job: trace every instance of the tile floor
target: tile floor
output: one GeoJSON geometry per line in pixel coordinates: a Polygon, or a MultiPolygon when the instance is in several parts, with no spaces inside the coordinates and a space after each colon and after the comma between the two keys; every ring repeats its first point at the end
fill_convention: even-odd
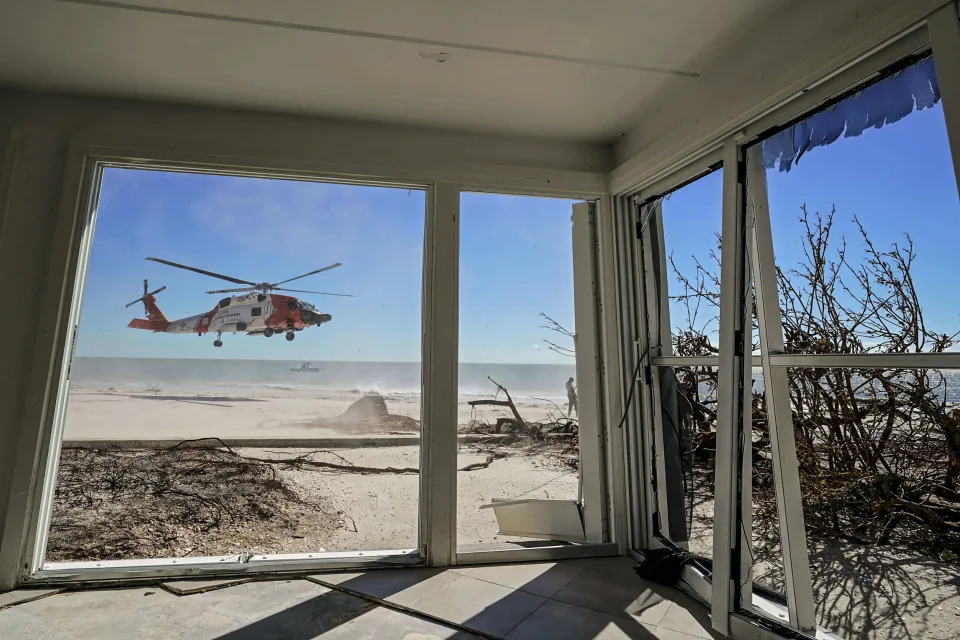
{"type": "Polygon", "coordinates": [[[711,633],[706,609],[675,590],[646,582],[633,573],[633,562],[623,557],[540,563],[434,569],[406,569],[316,575],[284,580],[241,582],[197,581],[197,589],[180,580],[159,587],[55,592],[23,590],[0,596],[0,635],[6,640],[33,638],[201,638],[211,640],[349,638],[424,640],[436,638],[575,639],[656,638],[662,640],[703,640],[721,637],[711,633]],[[21,601],[25,596],[36,596],[35,600],[21,601]]]}

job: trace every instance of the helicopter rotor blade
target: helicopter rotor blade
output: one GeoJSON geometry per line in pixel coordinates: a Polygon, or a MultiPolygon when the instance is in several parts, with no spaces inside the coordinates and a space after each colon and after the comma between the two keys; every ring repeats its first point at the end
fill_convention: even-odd
{"type": "Polygon", "coordinates": [[[242,280],[214,272],[209,271],[190,266],[185,265],[162,259],[151,257],[145,257],[146,260],[157,262],[178,268],[198,273],[238,284],[249,285],[247,286],[256,287],[257,283],[242,280]]]}
{"type": "Polygon", "coordinates": [[[292,289],[284,288],[276,288],[275,290],[301,293],[305,293],[321,295],[326,295],[344,297],[355,297],[351,294],[334,293],[328,292],[324,292],[301,290],[292,289]]]}
{"type": "Polygon", "coordinates": [[[319,273],[342,266],[342,263],[337,262],[319,269],[314,270],[292,278],[279,282],[275,283],[270,286],[273,288],[277,287],[280,285],[302,278],[319,273]]]}
{"type": "Polygon", "coordinates": [[[241,288],[236,288],[216,290],[207,291],[206,294],[234,293],[237,292],[248,292],[258,290],[254,287],[243,287],[241,288]]]}
{"type": "Polygon", "coordinates": [[[149,296],[153,296],[167,288],[165,285],[152,292],[147,293],[147,280],[144,280],[144,295],[141,297],[124,306],[127,308],[137,303],[145,300],[149,296]]]}

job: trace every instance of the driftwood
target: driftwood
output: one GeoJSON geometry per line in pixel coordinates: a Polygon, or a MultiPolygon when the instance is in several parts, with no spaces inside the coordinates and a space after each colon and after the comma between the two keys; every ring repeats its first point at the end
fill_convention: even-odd
{"type": "MultiPolygon", "coordinates": [[[[471,401],[468,403],[471,407],[482,406],[504,406],[509,407],[513,415],[513,421],[516,427],[523,428],[527,426],[525,422],[517,409],[509,392],[504,386],[498,383],[488,376],[488,380],[498,387],[498,391],[497,396],[501,390],[506,397],[506,400],[481,400],[471,401]]],[[[494,433],[501,433],[503,426],[511,422],[509,419],[501,418],[497,420],[494,433]]]]}
{"type": "Polygon", "coordinates": [[[484,462],[468,464],[457,471],[470,471],[488,468],[495,459],[499,459],[505,457],[505,454],[497,452],[489,454],[484,462]]]}
{"type": "MultiPolygon", "coordinates": [[[[335,452],[327,450],[316,450],[292,457],[280,457],[266,458],[239,454],[227,445],[219,438],[214,437],[182,441],[170,447],[168,451],[183,447],[187,447],[204,450],[225,450],[229,456],[241,460],[262,463],[270,465],[280,465],[290,468],[310,467],[318,469],[325,469],[350,473],[367,474],[418,474],[420,469],[412,467],[374,467],[355,465],[335,452]],[[344,464],[314,460],[312,456],[319,453],[324,453],[332,455],[342,460],[344,464]],[[199,444],[205,442],[218,442],[220,446],[214,446],[199,444]]],[[[487,468],[496,459],[503,458],[502,454],[489,455],[485,462],[466,465],[457,471],[469,471],[487,468]]]]}
{"type": "Polygon", "coordinates": [[[519,434],[529,435],[539,440],[544,440],[543,429],[541,423],[532,423],[523,419],[506,387],[497,382],[488,376],[488,378],[498,389],[496,396],[502,391],[507,400],[500,400],[496,398],[489,400],[475,400],[468,403],[471,407],[482,406],[501,406],[508,407],[513,415],[512,418],[499,417],[494,427],[494,434],[501,434],[504,427],[509,427],[514,435],[519,434]]]}

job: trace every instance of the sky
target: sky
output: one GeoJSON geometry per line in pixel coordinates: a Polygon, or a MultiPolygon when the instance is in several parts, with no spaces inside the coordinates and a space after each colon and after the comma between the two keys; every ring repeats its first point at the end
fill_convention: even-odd
{"type": "MultiPolygon", "coordinates": [[[[929,328],[950,334],[960,329],[960,298],[955,294],[957,275],[953,265],[960,249],[960,205],[942,108],[939,103],[932,108],[914,112],[898,122],[864,132],[861,136],[836,140],[832,145],[810,149],[788,173],[772,169],[766,171],[775,257],[779,267],[789,269],[801,262],[803,228],[799,221],[801,205],[806,204],[810,213],[826,213],[836,206],[834,233],[846,237],[851,256],[861,257],[864,244],[851,220],[856,214],[877,246],[884,249],[904,240],[905,232],[911,235],[917,256],[912,272],[929,328]]],[[[671,194],[663,204],[665,243],[683,272],[692,272],[693,255],[703,256],[718,246],[712,234],[720,232],[722,197],[721,173],[717,171],[671,194]]],[[[685,322],[685,313],[677,302],[671,304],[671,325],[685,322]]],[[[678,281],[670,279],[671,292],[680,290],[678,281]]]]}
{"type": "MultiPolygon", "coordinates": [[[[195,357],[419,362],[425,193],[419,190],[113,168],[104,172],[76,351],[78,356],[195,357]],[[124,305],[141,294],[143,277],[155,288],[166,285],[157,302],[170,320],[211,310],[218,297],[203,292],[232,285],[142,259],[146,256],[160,257],[254,281],[279,281],[337,261],[345,266],[296,282],[297,288],[354,294],[353,299],[302,294],[334,321],[299,333],[294,342],[229,334],[214,353],[210,336],[154,334],[125,328],[131,318],[142,314],[141,304],[125,310],[124,305]]],[[[861,256],[863,243],[851,221],[856,214],[880,248],[911,235],[918,255],[912,271],[930,329],[951,333],[960,329],[960,301],[954,293],[954,260],[960,244],[960,206],[941,104],[875,130],[809,150],[788,172],[766,171],[777,266],[789,270],[801,261],[803,229],[798,220],[803,203],[811,213],[836,209],[835,233],[846,237],[854,256],[861,256]]],[[[542,311],[573,331],[571,200],[465,192],[461,197],[460,264],[460,362],[570,364],[572,358],[549,351],[544,338],[568,347],[572,340],[543,328],[542,311]]],[[[665,246],[683,272],[693,273],[693,255],[708,264],[721,226],[722,186],[719,170],[671,194],[663,203],[665,246]]],[[[687,320],[679,302],[671,302],[671,321],[675,327],[687,320]]],[[[680,292],[679,283],[671,277],[670,292],[680,292]]]]}
{"type": "MultiPolygon", "coordinates": [[[[104,172],[84,293],[77,349],[77,356],[263,359],[396,362],[420,361],[421,303],[425,192],[418,190],[132,169],[108,168],[104,172]],[[149,278],[150,288],[168,287],[157,296],[159,306],[169,320],[209,311],[222,296],[203,292],[237,285],[145,260],[149,255],[247,280],[276,282],[339,261],[344,266],[289,284],[294,288],[352,294],[349,298],[294,293],[334,317],[331,322],[299,332],[295,341],[227,334],[222,348],[214,349],[211,336],[160,334],[126,328],[130,319],[144,315],[142,304],[124,307],[142,294],[142,279],[149,278]]],[[[461,362],[570,364],[571,359],[546,350],[539,312],[547,312],[573,329],[571,200],[466,193],[462,196],[461,263],[461,362]]]]}

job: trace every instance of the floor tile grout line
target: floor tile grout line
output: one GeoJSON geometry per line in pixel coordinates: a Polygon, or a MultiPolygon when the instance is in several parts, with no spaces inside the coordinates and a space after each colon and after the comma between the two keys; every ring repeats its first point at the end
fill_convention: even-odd
{"type": "MultiPolygon", "coordinates": [[[[465,577],[480,581],[514,591],[522,591],[527,594],[543,598],[545,601],[539,605],[534,611],[534,612],[544,605],[548,601],[552,601],[566,605],[577,607],[590,611],[610,616],[614,618],[628,620],[632,621],[638,624],[644,625],[645,624],[635,618],[630,614],[625,612],[623,616],[591,607],[560,600],[555,597],[558,594],[572,582],[574,578],[573,578],[555,592],[553,596],[544,596],[519,589],[510,587],[481,578],[466,575],[452,569],[447,569],[452,573],[457,573],[458,579],[465,577]]],[[[623,577],[630,577],[628,576],[622,576],[622,574],[617,574],[612,572],[608,572],[592,570],[579,567],[574,567],[580,571],[591,571],[595,573],[614,575],[620,575],[623,577]]],[[[672,604],[676,604],[671,600],[664,598],[672,604]]],[[[490,636],[488,637],[496,638],[496,636],[490,636]]],[[[444,585],[437,589],[441,588],[448,585],[444,585]]],[[[660,625],[651,625],[655,627],[660,625]]],[[[418,602],[422,597],[417,599],[418,602]]],[[[326,582],[322,584],[326,586],[326,582]]],[[[526,616],[523,620],[527,620],[526,616]]],[[[516,627],[516,624],[511,630],[516,627]]],[[[467,630],[471,630],[468,627],[467,630]]],[[[532,615],[532,611],[530,615],[532,615]]]]}
{"type": "MultiPolygon", "coordinates": [[[[467,577],[515,591],[520,591],[526,594],[548,599],[550,599],[568,585],[573,579],[573,577],[561,586],[550,596],[545,595],[526,590],[521,587],[513,587],[492,581],[487,579],[461,573],[452,569],[451,571],[461,577],[467,577]]],[[[581,571],[579,567],[577,571],[581,571]]]]}
{"type": "Polygon", "coordinates": [[[509,634],[537,612],[541,608],[551,601],[549,598],[544,598],[543,602],[542,602],[532,611],[504,633],[500,638],[506,638],[509,634]]]}
{"type": "MultiPolygon", "coordinates": [[[[544,596],[502,585],[485,579],[467,575],[460,573],[454,569],[447,569],[461,577],[468,577],[516,591],[522,591],[530,595],[536,595],[543,598],[567,605],[581,608],[590,611],[607,615],[619,619],[629,620],[641,625],[646,625],[630,614],[625,612],[623,615],[612,613],[591,607],[573,603],[558,599],[555,597],[575,579],[575,576],[561,587],[551,596],[544,596]]],[[[607,575],[611,575],[628,578],[634,577],[619,573],[586,568],[575,565],[566,565],[571,566],[581,572],[587,571],[598,574],[607,575]]],[[[668,598],[663,598],[673,605],[680,606],[685,609],[685,607],[668,598]]],[[[636,577],[643,582],[647,582],[638,576],[636,577]]],[[[538,609],[546,603],[542,603],[536,608],[538,609]]],[[[682,591],[677,590],[681,595],[682,591]]],[[[670,629],[672,632],[677,630],[670,629]]],[[[660,625],[651,625],[656,627],[660,625]]]]}
{"type": "MultiPolygon", "coordinates": [[[[632,615],[625,612],[625,616],[623,616],[580,604],[573,603],[553,598],[548,598],[550,600],[570,606],[578,607],[587,610],[607,615],[619,619],[630,620],[641,625],[646,625],[649,623],[643,623],[632,615]]],[[[666,599],[672,604],[677,604],[670,600],[666,599]]],[[[661,625],[652,625],[651,626],[657,627],[661,625]]],[[[670,629],[672,631],[676,630],[670,629]]]]}
{"type": "Polygon", "coordinates": [[[0,611],[2,611],[16,607],[50,597],[67,592],[64,588],[53,592],[32,597],[28,599],[2,606],[0,606],[0,611]]]}
{"type": "Polygon", "coordinates": [[[455,630],[473,634],[491,640],[502,640],[502,636],[498,636],[441,618],[441,617],[372,596],[368,594],[348,588],[338,584],[323,582],[317,579],[310,579],[315,583],[374,603],[389,609],[414,616],[455,630]]]}

